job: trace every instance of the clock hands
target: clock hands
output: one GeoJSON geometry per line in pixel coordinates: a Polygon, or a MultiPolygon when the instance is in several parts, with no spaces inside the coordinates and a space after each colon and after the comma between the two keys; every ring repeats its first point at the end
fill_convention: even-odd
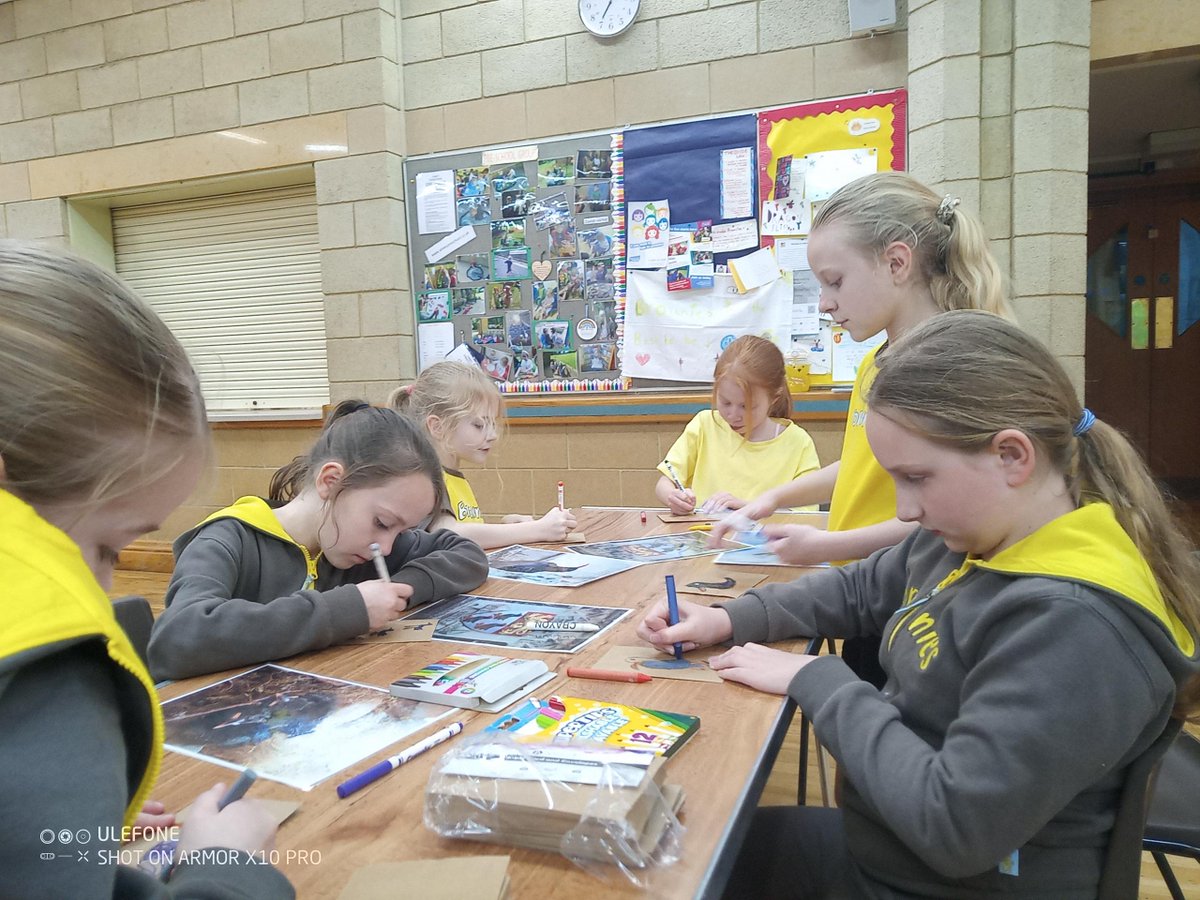
{"type": "Polygon", "coordinates": [[[601,19],[605,17],[611,7],[613,0],[608,0],[608,3],[605,8],[601,15],[601,19]]]}

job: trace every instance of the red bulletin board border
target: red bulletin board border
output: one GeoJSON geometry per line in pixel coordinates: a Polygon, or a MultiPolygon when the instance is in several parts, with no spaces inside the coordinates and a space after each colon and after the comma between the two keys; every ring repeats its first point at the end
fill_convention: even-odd
{"type": "MultiPolygon", "coordinates": [[[[849,96],[837,99],[817,101],[758,111],[758,139],[759,203],[773,196],[773,184],[767,173],[772,155],[767,138],[774,124],[787,119],[808,118],[830,113],[852,111],[876,106],[891,105],[893,119],[892,152],[894,170],[901,171],[907,168],[906,150],[907,142],[907,90],[900,89],[849,96]]],[[[761,242],[764,247],[774,242],[764,235],[761,242]]]]}

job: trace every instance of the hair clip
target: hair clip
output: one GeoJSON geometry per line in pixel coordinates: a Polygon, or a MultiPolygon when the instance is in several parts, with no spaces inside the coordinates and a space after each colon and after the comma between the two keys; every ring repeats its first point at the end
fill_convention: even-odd
{"type": "Polygon", "coordinates": [[[941,201],[935,214],[936,219],[943,224],[949,225],[961,200],[960,198],[949,195],[945,195],[941,201]]]}

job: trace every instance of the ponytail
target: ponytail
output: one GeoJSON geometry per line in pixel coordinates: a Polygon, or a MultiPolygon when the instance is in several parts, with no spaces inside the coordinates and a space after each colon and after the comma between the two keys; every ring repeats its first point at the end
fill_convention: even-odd
{"type": "MultiPolygon", "coordinates": [[[[932,317],[898,340],[883,359],[867,400],[871,409],[901,412],[907,426],[930,439],[966,453],[982,451],[999,431],[1012,427],[1028,435],[1055,470],[1061,472],[1076,504],[1103,501],[1112,507],[1117,521],[1144,557],[1166,604],[1195,637],[1200,639],[1200,573],[1191,546],[1137,451],[1122,434],[1081,407],[1067,373],[1045,347],[1014,324],[982,311],[955,311],[932,317]]],[[[1190,717],[1200,712],[1200,680],[1192,680],[1177,696],[1176,715],[1190,717]]]]}

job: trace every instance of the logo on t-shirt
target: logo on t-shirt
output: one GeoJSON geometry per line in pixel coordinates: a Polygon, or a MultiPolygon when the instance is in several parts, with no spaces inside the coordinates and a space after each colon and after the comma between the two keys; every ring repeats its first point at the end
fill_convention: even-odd
{"type": "Polygon", "coordinates": [[[468,521],[474,519],[479,519],[481,515],[479,506],[470,506],[465,500],[459,500],[457,504],[457,509],[456,516],[459,521],[468,521]]]}

